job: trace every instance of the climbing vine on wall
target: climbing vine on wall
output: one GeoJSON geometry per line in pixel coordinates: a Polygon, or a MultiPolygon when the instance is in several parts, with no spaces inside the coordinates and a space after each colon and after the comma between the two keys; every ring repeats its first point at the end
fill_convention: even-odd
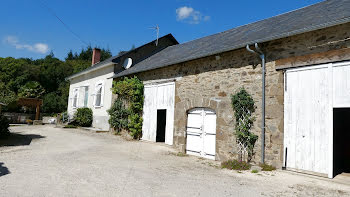
{"type": "Polygon", "coordinates": [[[234,111],[235,121],[236,119],[235,126],[235,133],[238,144],[239,143],[243,144],[248,150],[248,161],[251,160],[253,153],[254,145],[258,138],[258,136],[254,134],[250,131],[253,125],[254,119],[253,115],[251,114],[255,112],[255,104],[253,99],[251,95],[243,88],[241,88],[236,94],[232,95],[231,96],[231,103],[234,111]]]}
{"type": "MultiPolygon", "coordinates": [[[[129,114],[126,116],[113,116],[114,120],[110,120],[110,122],[122,123],[122,127],[126,129],[131,133],[129,134],[135,138],[133,139],[139,139],[142,134],[142,114],[144,97],[143,92],[144,87],[142,81],[136,77],[130,78],[126,77],[119,81],[115,81],[113,85],[112,92],[118,95],[116,102],[119,102],[114,109],[124,108],[128,111],[122,114],[129,114]],[[119,118],[121,120],[115,120],[119,118]],[[119,103],[122,102],[123,104],[119,103]]],[[[110,114],[114,112],[111,107],[110,114]]]]}

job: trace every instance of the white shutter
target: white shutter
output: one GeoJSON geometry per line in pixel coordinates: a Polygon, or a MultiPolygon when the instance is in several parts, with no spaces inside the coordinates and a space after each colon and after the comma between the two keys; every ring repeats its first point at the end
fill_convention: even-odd
{"type": "Polygon", "coordinates": [[[102,90],[101,91],[101,99],[100,106],[102,107],[104,104],[104,91],[105,87],[104,86],[104,82],[102,82],[101,85],[102,90]]]}

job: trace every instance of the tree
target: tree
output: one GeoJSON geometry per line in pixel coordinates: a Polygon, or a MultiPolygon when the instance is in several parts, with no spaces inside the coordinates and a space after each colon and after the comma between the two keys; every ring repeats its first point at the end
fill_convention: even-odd
{"type": "Polygon", "coordinates": [[[45,92],[45,89],[41,86],[39,82],[35,81],[29,81],[31,82],[27,82],[24,86],[20,88],[18,95],[19,97],[28,98],[41,98],[45,92]]]}
{"type": "MultiPolygon", "coordinates": [[[[18,58],[18,59],[10,57],[4,58],[0,58],[0,101],[10,105],[4,107],[4,111],[8,110],[17,111],[16,99],[19,97],[40,97],[44,99],[43,111],[47,113],[55,113],[65,111],[67,107],[69,91],[69,83],[65,81],[65,78],[73,74],[81,71],[91,66],[92,51],[92,47],[90,46],[84,48],[78,53],[71,50],[67,52],[67,56],[64,62],[54,56],[54,53],[52,52],[44,58],[35,60],[27,58],[18,58]]],[[[109,49],[101,49],[101,62],[112,55],[109,49]]]]}
{"type": "Polygon", "coordinates": [[[16,94],[7,87],[6,87],[5,83],[1,82],[0,83],[0,102],[7,104],[8,104],[16,100],[16,94]]]}

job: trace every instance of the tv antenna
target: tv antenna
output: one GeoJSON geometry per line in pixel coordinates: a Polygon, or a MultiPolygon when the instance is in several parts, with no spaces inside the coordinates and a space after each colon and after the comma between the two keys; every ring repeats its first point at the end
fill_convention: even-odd
{"type": "Polygon", "coordinates": [[[159,29],[160,29],[158,25],[158,24],[154,27],[148,28],[151,29],[155,29],[157,34],[156,45],[157,46],[158,45],[159,35],[159,29]]]}

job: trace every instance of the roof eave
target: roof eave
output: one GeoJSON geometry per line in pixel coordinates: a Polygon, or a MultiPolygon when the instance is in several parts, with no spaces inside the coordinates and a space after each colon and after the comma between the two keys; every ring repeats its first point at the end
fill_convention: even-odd
{"type": "Polygon", "coordinates": [[[100,66],[96,66],[95,68],[91,67],[91,69],[86,69],[82,71],[72,75],[64,79],[67,81],[77,77],[81,76],[90,72],[98,70],[112,65],[113,65],[117,64],[113,62],[109,62],[107,63],[106,63],[100,66]]]}

